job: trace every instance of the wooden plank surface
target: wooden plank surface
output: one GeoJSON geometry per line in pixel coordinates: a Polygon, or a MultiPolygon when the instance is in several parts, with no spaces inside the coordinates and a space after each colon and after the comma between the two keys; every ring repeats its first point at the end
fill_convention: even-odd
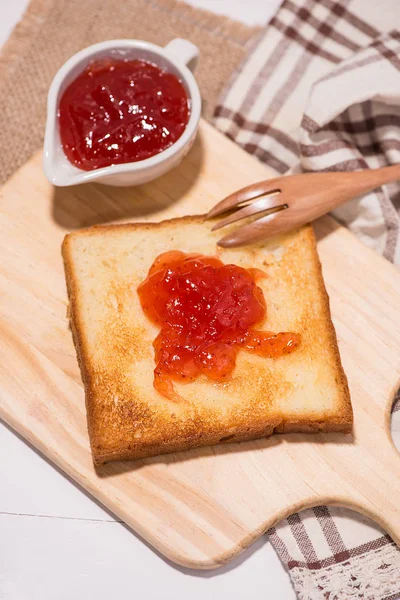
{"type": "Polygon", "coordinates": [[[269,177],[268,169],[203,122],[197,141],[182,165],[162,178],[143,187],[122,189],[95,185],[55,189],[43,178],[40,155],[35,156],[1,189],[0,202],[0,416],[43,453],[165,555],[177,563],[196,568],[214,568],[228,561],[278,520],[299,509],[323,503],[338,504],[362,511],[381,524],[400,543],[400,459],[388,432],[390,405],[400,377],[400,276],[390,264],[365,247],[329,217],[317,222],[318,245],[344,367],[348,376],[355,417],[354,434],[282,435],[259,441],[203,449],[128,463],[109,463],[96,472],[92,464],[87,433],[83,390],[66,314],[67,298],[59,244],[70,229],[118,220],[157,220],[169,216],[202,213],[225,195],[246,184],[269,177]]]}

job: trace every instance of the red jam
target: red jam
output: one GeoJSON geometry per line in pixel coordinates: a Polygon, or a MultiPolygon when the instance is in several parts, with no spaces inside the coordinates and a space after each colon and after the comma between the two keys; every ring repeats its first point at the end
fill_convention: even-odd
{"type": "Polygon", "coordinates": [[[71,163],[84,170],[91,170],[116,164],[138,161],[154,156],[172,145],[182,134],[188,122],[190,112],[187,94],[181,82],[174,74],[166,72],[155,65],[142,60],[124,60],[105,59],[92,62],[67,88],[62,95],[59,106],[59,123],[61,142],[65,153],[71,163]]]}
{"type": "Polygon", "coordinates": [[[171,251],[158,256],[150,269],[147,278],[137,287],[142,308],[149,319],[161,329],[153,343],[155,351],[154,387],[158,392],[172,401],[178,402],[183,399],[174,391],[173,381],[190,382],[203,373],[212,380],[222,381],[232,373],[235,366],[237,353],[241,349],[266,357],[275,358],[294,351],[300,343],[300,335],[293,333],[273,333],[257,330],[256,326],[266,318],[266,305],[263,293],[255,280],[266,276],[263,272],[223,263],[216,257],[184,253],[180,251],[171,251]]]}

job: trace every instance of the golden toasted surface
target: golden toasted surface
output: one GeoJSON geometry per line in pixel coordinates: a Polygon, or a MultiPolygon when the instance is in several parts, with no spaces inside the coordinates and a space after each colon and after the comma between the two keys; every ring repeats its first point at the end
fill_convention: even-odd
{"type": "Polygon", "coordinates": [[[237,441],[269,435],[275,431],[349,431],[352,423],[352,413],[346,378],[342,369],[312,229],[308,227],[261,245],[243,249],[221,249],[215,245],[219,234],[211,232],[211,224],[200,217],[187,217],[154,224],[136,224],[96,227],[67,235],[62,246],[70,301],[71,323],[85,387],[90,440],[95,463],[148,456],[226,441],[237,441]],[[159,395],[153,387],[154,357],[152,343],[158,332],[141,310],[136,287],[145,278],[154,259],[163,252],[174,249],[218,256],[223,262],[263,269],[269,276],[259,281],[267,302],[267,318],[263,327],[271,331],[294,331],[302,335],[301,347],[293,353],[276,359],[266,359],[240,350],[232,378],[222,383],[215,383],[203,376],[188,384],[175,383],[176,391],[189,402],[178,405],[159,395]]]}

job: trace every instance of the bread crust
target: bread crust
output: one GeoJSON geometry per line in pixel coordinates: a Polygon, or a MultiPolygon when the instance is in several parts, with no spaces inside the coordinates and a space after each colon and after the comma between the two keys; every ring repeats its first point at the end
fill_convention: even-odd
{"type": "Polygon", "coordinates": [[[123,427],[122,421],[118,424],[110,414],[105,418],[101,411],[96,375],[82,312],[82,302],[80,298],[80,284],[76,259],[73,254],[73,244],[78,237],[119,232],[132,233],[139,229],[143,232],[156,229],[159,233],[177,225],[181,227],[206,222],[204,216],[188,216],[166,220],[160,223],[135,223],[97,226],[66,235],[62,245],[62,249],[70,307],[69,312],[71,328],[85,390],[88,429],[94,463],[98,465],[113,460],[127,460],[186,450],[201,446],[243,441],[265,437],[275,433],[303,432],[307,433],[322,432],[351,432],[353,417],[346,375],[342,368],[335,331],[331,318],[329,298],[324,285],[321,266],[316,249],[314,233],[310,225],[301,230],[302,242],[314,248],[311,256],[315,273],[314,283],[317,293],[322,301],[321,318],[324,322],[327,346],[335,368],[336,383],[340,400],[335,415],[326,416],[319,414],[314,417],[310,415],[286,418],[277,414],[266,415],[264,419],[255,418],[250,410],[248,422],[237,427],[234,432],[228,431],[223,423],[214,422],[212,427],[196,430],[193,424],[185,430],[185,426],[176,427],[176,435],[170,432],[175,430],[170,427],[165,429],[164,438],[138,440],[123,433],[119,442],[119,427],[123,427]],[[105,429],[108,418],[113,420],[113,430],[111,444],[109,434],[105,429]]]}

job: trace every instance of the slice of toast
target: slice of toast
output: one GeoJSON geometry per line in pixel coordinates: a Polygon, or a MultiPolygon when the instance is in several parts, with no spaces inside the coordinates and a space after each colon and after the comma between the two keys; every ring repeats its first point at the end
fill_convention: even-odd
{"type": "Polygon", "coordinates": [[[95,465],[111,460],[134,459],[224,442],[241,441],[283,432],[351,431],[352,413],[346,377],[342,368],[312,228],[308,227],[263,244],[242,249],[221,249],[215,244],[220,234],[211,232],[212,224],[201,217],[186,217],[154,224],[146,223],[96,227],[67,235],[62,248],[69,294],[71,324],[85,388],[89,435],[95,465]],[[150,266],[159,254],[173,249],[217,256],[224,262],[263,270],[269,275],[258,282],[264,293],[267,305],[266,322],[257,328],[273,331],[292,331],[301,334],[301,346],[292,353],[275,359],[265,358],[240,350],[231,379],[215,383],[203,376],[188,384],[174,383],[175,390],[188,401],[179,405],[161,396],[153,387],[154,355],[152,343],[159,329],[147,319],[139,303],[137,285],[146,278],[150,266]]]}

